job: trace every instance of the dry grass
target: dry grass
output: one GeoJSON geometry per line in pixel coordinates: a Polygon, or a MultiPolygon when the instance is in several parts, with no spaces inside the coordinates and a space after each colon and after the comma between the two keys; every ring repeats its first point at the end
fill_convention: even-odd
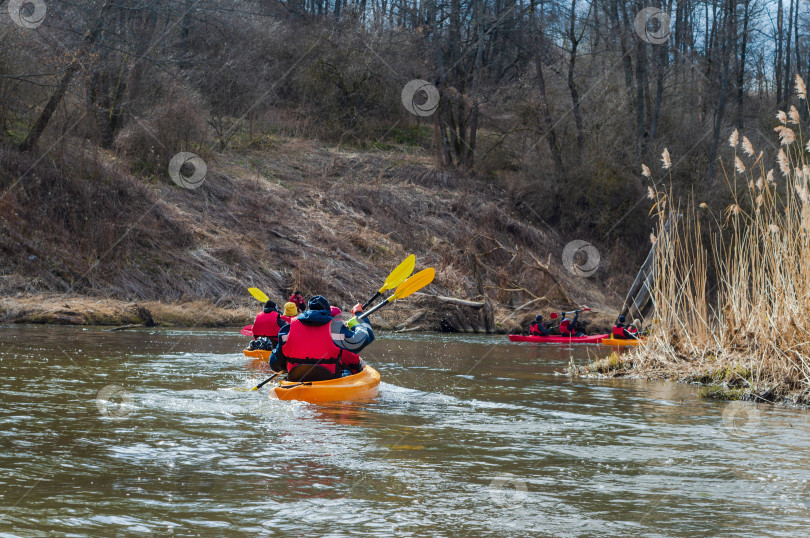
{"type": "Polygon", "coordinates": [[[717,214],[706,204],[689,202],[685,211],[673,206],[670,196],[654,191],[658,223],[657,279],[654,286],[655,326],[648,346],[633,351],[635,372],[717,385],[726,390],[708,391],[707,396],[810,403],[810,234],[810,171],[797,111],[792,106],[789,112],[779,112],[776,130],[781,144],[776,157],[778,170],[767,170],[765,154],[756,152],[748,139],[734,132],[728,141],[734,149],[734,167],[725,171],[731,203],[717,214]],[[664,234],[664,222],[681,214],[673,233],[664,234]]]}
{"type": "Polygon", "coordinates": [[[250,307],[232,308],[223,308],[202,300],[183,302],[148,301],[136,303],[106,298],[58,294],[36,294],[23,296],[0,298],[0,322],[65,324],[76,325],[100,325],[119,326],[133,324],[142,324],[145,320],[138,310],[145,309],[149,312],[154,323],[160,326],[234,327],[249,323],[255,313],[250,307]]]}

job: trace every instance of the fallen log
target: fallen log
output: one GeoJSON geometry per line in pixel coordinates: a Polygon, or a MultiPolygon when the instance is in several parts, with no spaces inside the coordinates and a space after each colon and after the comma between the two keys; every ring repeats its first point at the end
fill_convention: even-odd
{"type": "Polygon", "coordinates": [[[514,316],[520,311],[530,305],[542,300],[544,300],[547,298],[545,296],[533,299],[515,308],[515,309],[510,315],[503,319],[501,323],[502,323],[510,319],[514,316]]]}
{"type": "Polygon", "coordinates": [[[416,292],[412,295],[418,295],[426,297],[434,298],[438,300],[446,303],[478,309],[484,308],[486,305],[486,301],[471,301],[457,298],[438,295],[427,294],[419,292],[416,292]]]}
{"type": "Polygon", "coordinates": [[[106,330],[110,332],[113,331],[126,330],[128,329],[145,327],[145,325],[143,324],[130,324],[108,329],[106,330]]]}

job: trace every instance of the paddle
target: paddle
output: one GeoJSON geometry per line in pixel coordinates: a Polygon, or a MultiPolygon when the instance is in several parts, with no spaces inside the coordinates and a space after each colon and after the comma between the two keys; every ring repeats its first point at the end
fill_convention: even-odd
{"type": "Polygon", "coordinates": [[[272,376],[254,387],[249,389],[243,387],[239,387],[232,389],[239,391],[257,391],[266,384],[280,375],[285,372],[281,371],[276,373],[272,376]]]}
{"type": "MultiPolygon", "coordinates": [[[[435,270],[432,268],[428,268],[412,276],[399,285],[393,294],[384,301],[366,312],[361,313],[358,319],[362,320],[383,307],[395,301],[406,297],[425,287],[432,282],[435,276],[435,270]]],[[[356,321],[355,316],[348,322],[356,321]]]]}
{"type": "Polygon", "coordinates": [[[412,274],[415,266],[415,255],[410,255],[391,272],[386,279],[384,285],[380,288],[378,292],[362,305],[363,310],[385,291],[391,289],[397,288],[401,284],[412,274]]]}
{"type": "Polygon", "coordinates": [[[248,289],[249,293],[256,299],[262,303],[266,303],[270,298],[261,290],[257,288],[253,287],[248,289]]]}

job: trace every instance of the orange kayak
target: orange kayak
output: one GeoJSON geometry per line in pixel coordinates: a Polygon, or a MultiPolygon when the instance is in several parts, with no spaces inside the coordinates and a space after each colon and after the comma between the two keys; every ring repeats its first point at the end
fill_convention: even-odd
{"type": "Polygon", "coordinates": [[[601,340],[602,345],[619,346],[636,346],[645,344],[644,340],[626,339],[605,338],[601,340]]]}
{"type": "Polygon", "coordinates": [[[250,357],[256,359],[260,359],[265,361],[269,361],[270,356],[272,353],[272,351],[266,350],[252,350],[244,349],[243,352],[245,356],[250,357]]]}
{"type": "Polygon", "coordinates": [[[274,388],[276,396],[281,400],[299,400],[314,403],[368,399],[376,396],[378,392],[378,386],[380,382],[380,374],[367,364],[362,371],[353,375],[330,380],[301,383],[286,381],[282,381],[279,386],[274,388]]]}

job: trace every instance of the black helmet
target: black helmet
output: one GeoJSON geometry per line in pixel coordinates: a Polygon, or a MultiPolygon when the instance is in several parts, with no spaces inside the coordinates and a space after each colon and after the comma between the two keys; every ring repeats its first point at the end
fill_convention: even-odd
{"type": "Polygon", "coordinates": [[[543,320],[543,316],[541,315],[537,315],[535,319],[536,322],[541,322],[543,320]]]}
{"type": "Polygon", "coordinates": [[[307,306],[307,310],[323,310],[329,312],[331,307],[328,301],[322,296],[316,295],[309,299],[307,306]]]}
{"type": "Polygon", "coordinates": [[[625,323],[626,317],[622,315],[620,315],[618,319],[619,323],[625,323]]]}
{"type": "Polygon", "coordinates": [[[277,305],[274,301],[270,300],[269,300],[265,303],[264,307],[264,311],[265,313],[269,313],[277,310],[277,305]]]}

